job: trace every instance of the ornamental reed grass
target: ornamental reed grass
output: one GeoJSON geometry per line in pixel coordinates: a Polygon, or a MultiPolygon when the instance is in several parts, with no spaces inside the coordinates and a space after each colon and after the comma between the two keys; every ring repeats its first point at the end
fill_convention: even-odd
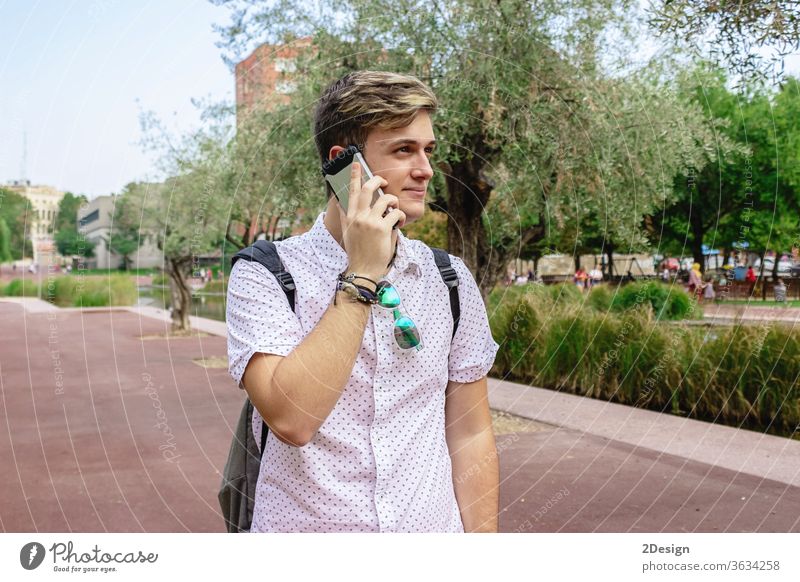
{"type": "Polygon", "coordinates": [[[546,287],[533,285],[496,289],[489,297],[490,324],[500,347],[493,370],[495,377],[694,418],[783,435],[800,437],[800,333],[786,326],[766,324],[711,327],[693,326],[674,319],[699,317],[692,300],[683,290],[655,282],[629,285],[618,289],[606,286],[595,287],[587,296],[571,285],[546,287]]]}
{"type": "Polygon", "coordinates": [[[120,306],[135,305],[138,296],[136,284],[134,278],[129,275],[121,274],[114,274],[106,276],[88,276],[78,274],[54,277],[53,279],[43,278],[40,290],[38,286],[38,281],[18,279],[11,281],[2,292],[7,296],[17,296],[38,297],[62,307],[68,306],[83,307],[110,306],[120,306]]]}
{"type": "Polygon", "coordinates": [[[133,277],[125,274],[113,274],[106,276],[86,276],[80,275],[74,275],[55,278],[54,292],[52,301],[57,305],[64,306],[87,307],[114,306],[132,305],[136,303],[137,297],[137,287],[133,277]]]}

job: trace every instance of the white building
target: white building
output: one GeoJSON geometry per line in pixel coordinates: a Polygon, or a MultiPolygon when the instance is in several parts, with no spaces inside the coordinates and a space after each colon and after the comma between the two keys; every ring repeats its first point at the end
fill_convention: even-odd
{"type": "Polygon", "coordinates": [[[33,261],[40,265],[49,262],[49,258],[55,258],[57,252],[54,242],[54,225],[60,202],[64,196],[63,192],[51,186],[41,185],[32,185],[29,180],[15,180],[7,183],[4,188],[20,195],[29,200],[32,212],[29,218],[29,225],[28,230],[34,253],[33,261]]]}
{"type": "MultiPolygon", "coordinates": [[[[109,243],[112,232],[113,218],[116,196],[112,195],[98,196],[79,208],[77,214],[78,231],[85,237],[88,242],[94,243],[94,257],[86,260],[86,267],[90,269],[115,269],[123,266],[123,257],[110,250],[109,243]]],[[[157,267],[162,265],[162,253],[157,247],[155,237],[152,233],[140,232],[141,242],[141,247],[130,256],[132,269],[157,267]]]]}

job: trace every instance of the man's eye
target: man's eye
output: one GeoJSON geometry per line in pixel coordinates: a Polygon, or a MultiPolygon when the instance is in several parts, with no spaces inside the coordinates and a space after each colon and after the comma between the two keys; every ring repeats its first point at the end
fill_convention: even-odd
{"type": "MultiPolygon", "coordinates": [[[[404,146],[396,150],[396,152],[408,153],[410,150],[409,146],[404,146]]],[[[434,151],[434,147],[427,147],[426,149],[425,147],[425,152],[432,155],[434,151]]]]}

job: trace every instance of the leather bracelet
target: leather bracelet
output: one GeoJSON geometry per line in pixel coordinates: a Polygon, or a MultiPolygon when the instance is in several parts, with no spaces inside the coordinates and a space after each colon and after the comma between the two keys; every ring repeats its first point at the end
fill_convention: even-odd
{"type": "Polygon", "coordinates": [[[356,279],[368,281],[374,285],[373,293],[378,287],[378,283],[371,279],[367,277],[361,276],[353,272],[349,273],[351,274],[345,276],[344,273],[339,274],[338,279],[339,281],[351,283],[356,279]]]}
{"type": "MultiPolygon", "coordinates": [[[[378,299],[374,292],[362,286],[346,281],[339,280],[337,284],[337,293],[341,290],[348,294],[353,300],[370,305],[377,303],[378,299]]],[[[334,305],[336,305],[336,294],[334,297],[334,305]]]]}

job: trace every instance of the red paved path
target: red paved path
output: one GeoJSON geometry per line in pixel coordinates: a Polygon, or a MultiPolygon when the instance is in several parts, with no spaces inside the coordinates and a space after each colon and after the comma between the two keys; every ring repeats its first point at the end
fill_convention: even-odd
{"type": "MultiPolygon", "coordinates": [[[[25,313],[21,305],[0,302],[0,463],[5,473],[0,485],[0,528],[4,531],[223,531],[215,499],[220,473],[242,398],[224,369],[206,369],[192,363],[192,359],[226,355],[223,337],[140,340],[141,335],[164,333],[166,324],[128,312],[85,312],[25,313]]],[[[532,433],[497,436],[501,459],[501,530],[513,531],[800,531],[800,488],[747,476],[570,430],[553,427],[532,433]]]]}

